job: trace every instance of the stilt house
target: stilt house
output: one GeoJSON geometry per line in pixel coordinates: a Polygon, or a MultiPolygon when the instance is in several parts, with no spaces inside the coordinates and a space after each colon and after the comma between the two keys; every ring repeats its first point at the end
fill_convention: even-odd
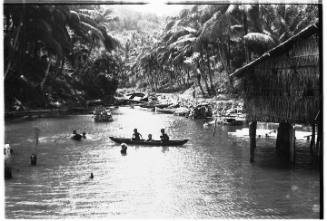
{"type": "Polygon", "coordinates": [[[320,67],[320,55],[322,51],[321,42],[321,29],[318,22],[303,30],[248,64],[236,70],[230,76],[237,81],[238,81],[244,96],[244,100],[247,117],[250,122],[250,127],[251,163],[254,159],[254,155],[256,130],[256,121],[280,123],[277,138],[277,149],[284,150],[292,163],[294,159],[294,134],[293,123],[318,125],[318,133],[317,144],[321,152],[321,125],[320,120],[322,112],[322,77],[320,67]]]}

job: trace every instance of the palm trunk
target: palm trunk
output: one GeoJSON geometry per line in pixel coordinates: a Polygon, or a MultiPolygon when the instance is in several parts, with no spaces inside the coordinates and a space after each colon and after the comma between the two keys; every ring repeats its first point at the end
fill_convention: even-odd
{"type": "Polygon", "coordinates": [[[221,46],[219,45],[221,45],[218,41],[217,44],[217,52],[220,58],[221,63],[224,69],[227,73],[229,73],[228,66],[227,61],[226,63],[227,58],[225,58],[223,52],[222,52],[223,50],[221,46]]]}
{"type": "Polygon", "coordinates": [[[147,82],[151,89],[153,89],[150,81],[149,73],[147,72],[146,71],[147,75],[147,82]]]}
{"type": "Polygon", "coordinates": [[[198,69],[197,67],[196,71],[198,84],[200,89],[203,96],[205,96],[205,93],[201,83],[201,79],[200,66],[199,61],[198,60],[197,65],[198,69]]]}
{"type": "Polygon", "coordinates": [[[45,70],[45,74],[40,84],[41,91],[45,90],[44,89],[45,82],[47,81],[50,71],[51,64],[51,60],[49,60],[46,71],[45,70]]]}
{"type": "MultiPolygon", "coordinates": [[[[201,71],[202,77],[205,84],[206,89],[209,96],[211,96],[211,91],[208,84],[207,79],[207,75],[206,77],[205,71],[201,71]]],[[[204,61],[202,51],[201,49],[201,54],[200,52],[202,62],[204,61]]]]}
{"type": "Polygon", "coordinates": [[[215,89],[213,84],[212,75],[210,64],[210,59],[208,51],[208,44],[206,44],[206,49],[207,65],[209,78],[210,84],[210,91],[212,95],[215,95],[215,89]]]}
{"type": "Polygon", "coordinates": [[[229,75],[231,68],[231,61],[230,56],[231,52],[231,48],[230,41],[231,43],[230,38],[230,26],[227,27],[229,27],[228,32],[228,46],[227,61],[227,66],[228,70],[227,71],[228,75],[229,75]]]}
{"type": "MultiPolygon", "coordinates": [[[[14,55],[17,45],[21,30],[23,25],[22,21],[22,17],[21,20],[18,27],[17,26],[17,31],[15,37],[13,45],[13,49],[14,51],[12,52],[14,55]]],[[[8,62],[7,66],[5,70],[4,77],[4,79],[6,79],[10,69],[11,69],[11,67],[13,59],[13,57],[15,56],[11,55],[12,58],[8,62]]]]}
{"type": "MultiPolygon", "coordinates": [[[[248,32],[247,17],[246,13],[244,11],[243,15],[243,19],[244,31],[244,37],[248,32]]],[[[250,60],[249,51],[246,43],[244,39],[245,56],[246,58],[246,63],[249,63],[250,60]]]]}
{"type": "Polygon", "coordinates": [[[201,75],[199,74],[197,74],[197,79],[199,87],[203,96],[205,96],[205,93],[203,88],[201,84],[201,75]]]}
{"type": "Polygon", "coordinates": [[[188,68],[187,70],[187,83],[189,87],[190,83],[190,73],[188,72],[190,72],[188,68]]]}
{"type": "Polygon", "coordinates": [[[65,57],[63,57],[61,61],[60,68],[58,68],[58,71],[56,73],[55,77],[56,77],[62,74],[64,66],[65,61],[65,57]]]}

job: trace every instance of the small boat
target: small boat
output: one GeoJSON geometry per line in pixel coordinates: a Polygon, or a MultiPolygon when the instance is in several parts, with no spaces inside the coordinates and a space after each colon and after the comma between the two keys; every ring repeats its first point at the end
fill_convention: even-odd
{"type": "Polygon", "coordinates": [[[112,116],[110,111],[105,109],[104,107],[97,107],[94,111],[94,121],[97,122],[109,122],[113,120],[112,116]]]}
{"type": "Polygon", "coordinates": [[[239,126],[245,124],[246,120],[245,122],[245,119],[237,118],[223,118],[218,120],[217,119],[217,124],[221,124],[231,126],[239,126]]]}
{"type": "Polygon", "coordinates": [[[170,106],[172,104],[158,104],[154,106],[157,108],[166,108],[170,106]]]}
{"type": "Polygon", "coordinates": [[[96,122],[108,122],[113,121],[112,115],[110,114],[98,114],[94,116],[95,123],[96,122]]]}
{"type": "Polygon", "coordinates": [[[179,107],[179,109],[178,107],[174,113],[174,115],[181,116],[188,116],[190,111],[188,108],[184,107],[179,107]]]}
{"type": "Polygon", "coordinates": [[[148,108],[151,109],[156,107],[153,105],[146,104],[142,104],[138,106],[142,107],[140,108],[148,108]]]}
{"type": "Polygon", "coordinates": [[[120,138],[110,137],[110,139],[119,144],[124,143],[130,145],[139,145],[156,146],[180,146],[185,144],[188,140],[189,139],[179,140],[170,140],[166,142],[162,142],[161,140],[156,140],[148,141],[144,140],[136,141],[129,138],[120,138]]]}
{"type": "Polygon", "coordinates": [[[173,114],[175,113],[176,109],[177,108],[155,108],[155,111],[160,113],[173,114]]]}

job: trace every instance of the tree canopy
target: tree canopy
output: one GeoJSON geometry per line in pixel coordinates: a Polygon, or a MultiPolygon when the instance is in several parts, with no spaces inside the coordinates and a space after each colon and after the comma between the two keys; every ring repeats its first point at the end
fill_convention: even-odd
{"type": "Polygon", "coordinates": [[[99,99],[110,100],[118,87],[139,87],[155,91],[170,91],[183,89],[194,85],[198,86],[204,96],[211,96],[220,93],[232,93],[233,89],[228,76],[231,72],[297,33],[307,26],[315,22],[319,17],[317,5],[270,5],[266,4],[236,5],[232,4],[188,6],[175,16],[164,17],[153,14],[144,14],[134,11],[118,10],[112,6],[90,5],[8,5],[4,4],[4,72],[6,109],[11,109],[18,105],[29,107],[51,107],[54,103],[67,104],[83,104],[89,99],[99,99]]]}

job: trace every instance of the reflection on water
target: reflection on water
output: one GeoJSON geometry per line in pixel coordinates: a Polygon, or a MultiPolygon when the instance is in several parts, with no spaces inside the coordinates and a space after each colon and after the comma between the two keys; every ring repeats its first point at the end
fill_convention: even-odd
{"type": "Polygon", "coordinates": [[[94,123],[90,115],[77,116],[10,123],[6,123],[5,134],[6,143],[10,143],[14,149],[13,170],[14,178],[5,182],[5,206],[6,218],[99,218],[103,217],[120,218],[319,218],[319,173],[310,167],[310,157],[307,143],[298,141],[297,145],[301,151],[297,156],[300,160],[295,169],[291,169],[281,163],[274,150],[274,138],[258,139],[258,144],[255,164],[249,164],[248,137],[239,138],[229,133],[241,128],[218,126],[214,136],[210,129],[202,129],[203,121],[197,121],[175,116],[119,107],[113,114],[114,121],[109,123],[94,123]],[[155,140],[159,138],[161,128],[165,128],[171,139],[190,138],[189,142],[182,147],[147,147],[129,146],[125,157],[120,154],[120,146],[110,141],[109,136],[130,137],[134,128],[138,128],[145,138],[150,132],[155,140]],[[33,127],[40,127],[40,144],[35,150],[38,154],[38,165],[34,167],[29,166],[29,157],[33,149],[33,127]],[[87,139],[82,142],[75,142],[69,139],[72,129],[88,132],[87,139]],[[89,178],[91,171],[95,178],[89,178]]]}

